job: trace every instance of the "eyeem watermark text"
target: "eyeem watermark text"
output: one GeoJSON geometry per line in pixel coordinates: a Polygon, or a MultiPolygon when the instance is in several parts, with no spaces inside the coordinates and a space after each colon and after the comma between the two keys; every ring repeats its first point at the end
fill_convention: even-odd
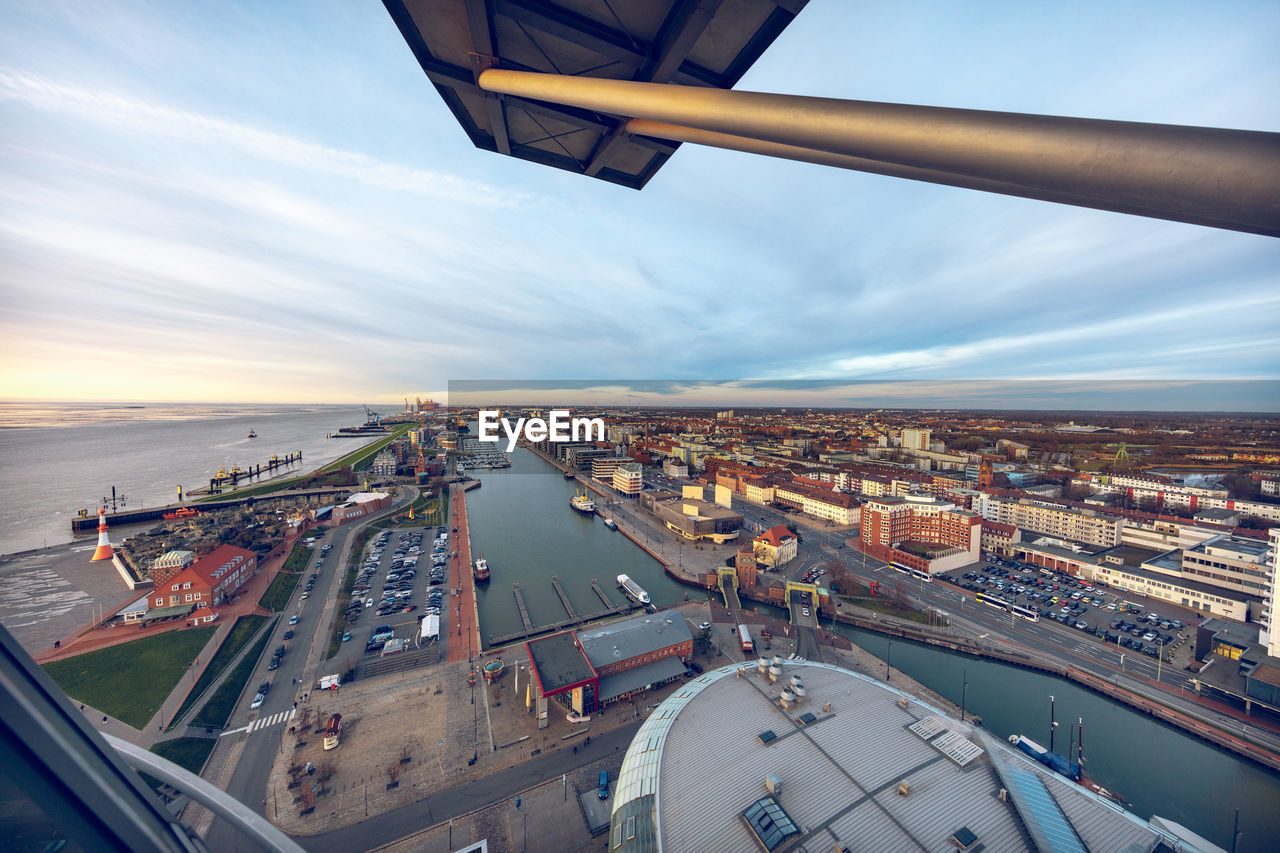
{"type": "Polygon", "coordinates": [[[570,418],[569,410],[551,410],[549,421],[542,418],[518,418],[513,426],[508,418],[499,418],[498,410],[482,410],[478,410],[478,439],[483,442],[496,443],[501,439],[498,432],[499,425],[507,438],[506,452],[511,452],[522,435],[530,444],[549,440],[554,443],[607,440],[603,418],[570,418]]]}

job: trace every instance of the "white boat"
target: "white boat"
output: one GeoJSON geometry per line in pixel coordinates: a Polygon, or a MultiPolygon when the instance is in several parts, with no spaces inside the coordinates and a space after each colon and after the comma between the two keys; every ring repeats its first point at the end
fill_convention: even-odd
{"type": "Polygon", "coordinates": [[[617,524],[611,518],[606,518],[604,521],[605,526],[612,530],[617,530],[617,524]]]}
{"type": "Polygon", "coordinates": [[[585,494],[578,494],[573,497],[570,502],[572,507],[579,512],[586,514],[594,514],[596,509],[596,503],[585,494]]]}
{"type": "Polygon", "coordinates": [[[650,604],[650,598],[649,594],[626,574],[621,574],[617,576],[618,584],[626,594],[638,603],[646,606],[650,604]]]}

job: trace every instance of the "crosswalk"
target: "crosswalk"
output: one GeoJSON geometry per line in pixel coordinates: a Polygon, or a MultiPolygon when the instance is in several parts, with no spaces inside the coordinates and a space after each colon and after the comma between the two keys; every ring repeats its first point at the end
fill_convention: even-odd
{"type": "Polygon", "coordinates": [[[261,718],[245,726],[221,732],[222,737],[243,732],[251,734],[255,732],[288,721],[296,715],[296,707],[261,718]]]}

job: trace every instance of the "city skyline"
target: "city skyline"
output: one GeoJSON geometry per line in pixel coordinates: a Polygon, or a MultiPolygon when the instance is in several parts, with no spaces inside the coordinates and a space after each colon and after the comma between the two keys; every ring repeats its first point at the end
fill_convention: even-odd
{"type": "MultiPolygon", "coordinates": [[[[792,381],[1098,379],[1167,381],[1180,409],[1274,411],[1278,353],[1280,243],[1272,239],[684,146],[640,193],[475,150],[424,76],[383,8],[335,3],[179,9],[158,2],[11,7],[0,43],[0,115],[10,132],[0,151],[0,265],[5,281],[1,396],[28,399],[385,402],[442,392],[459,376],[583,377],[605,383],[636,374],[737,377],[744,387],[792,381]],[[1254,380],[1255,408],[1222,395],[1225,384],[1176,385],[1202,379],[1254,380]]],[[[811,3],[746,76],[738,89],[1166,123],[1280,131],[1280,60],[1268,49],[1280,12],[1265,4],[1240,4],[1230,15],[1191,4],[1066,10],[912,8],[811,3]]]]}

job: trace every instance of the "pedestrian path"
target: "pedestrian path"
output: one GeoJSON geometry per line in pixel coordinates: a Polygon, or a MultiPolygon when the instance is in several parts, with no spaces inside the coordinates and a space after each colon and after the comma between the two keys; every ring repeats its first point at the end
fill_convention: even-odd
{"type": "Polygon", "coordinates": [[[276,713],[267,717],[263,717],[245,726],[225,731],[219,735],[223,737],[244,732],[251,734],[255,732],[288,721],[296,715],[296,707],[288,710],[276,713]]]}

